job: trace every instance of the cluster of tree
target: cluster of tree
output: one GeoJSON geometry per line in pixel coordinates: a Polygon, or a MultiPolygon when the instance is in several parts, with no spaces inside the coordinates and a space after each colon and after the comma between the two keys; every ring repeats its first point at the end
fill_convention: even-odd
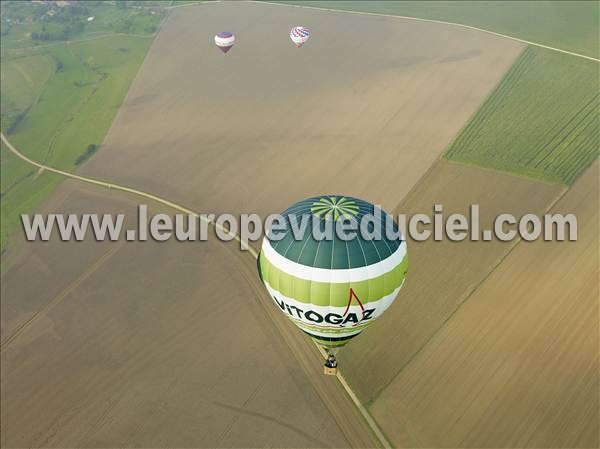
{"type": "Polygon", "coordinates": [[[0,36],[4,36],[8,34],[9,34],[10,31],[12,26],[9,22],[2,20],[2,22],[0,26],[0,36]]]}
{"type": "Polygon", "coordinates": [[[3,105],[1,116],[3,124],[3,129],[5,129],[6,134],[9,135],[13,133],[24,119],[29,111],[30,107],[29,107],[22,111],[18,111],[17,105],[11,102],[9,106],[3,105]]]}
{"type": "MultiPolygon", "coordinates": [[[[31,35],[32,39],[39,41],[63,41],[73,39],[87,27],[88,17],[95,16],[99,12],[98,8],[108,8],[107,3],[100,1],[82,1],[71,3],[66,6],[58,7],[52,1],[42,4],[19,1],[13,2],[3,1],[2,16],[2,35],[8,34],[11,25],[22,23],[31,23],[36,25],[31,35]]],[[[115,6],[126,10],[115,20],[111,24],[113,31],[120,33],[130,33],[139,28],[143,29],[143,32],[150,34],[155,32],[163,12],[157,7],[147,7],[145,2],[134,2],[116,1],[115,6]]]]}
{"type": "Polygon", "coordinates": [[[34,9],[36,13],[34,20],[38,20],[43,23],[41,30],[37,30],[31,33],[31,37],[35,40],[44,41],[55,41],[68,40],[83,31],[87,22],[87,17],[91,14],[91,10],[85,2],[77,2],[64,7],[57,8],[50,4],[48,6],[34,9]]]}
{"type": "Polygon", "coordinates": [[[54,63],[55,67],[55,73],[62,72],[64,69],[64,65],[62,61],[63,60],[61,60],[53,54],[50,54],[50,56],[54,63]]]}
{"type": "Polygon", "coordinates": [[[78,21],[86,18],[91,14],[90,9],[82,2],[77,2],[66,7],[58,8],[53,10],[54,14],[50,16],[47,16],[46,20],[50,22],[56,22],[60,23],[78,21]]]}
{"type": "Polygon", "coordinates": [[[41,30],[32,32],[31,35],[32,39],[42,41],[58,41],[69,40],[71,37],[80,33],[84,30],[86,24],[82,21],[73,21],[71,22],[49,28],[44,24],[41,30]]]}
{"type": "Polygon", "coordinates": [[[116,32],[121,33],[127,33],[130,31],[131,27],[133,24],[133,19],[130,17],[123,17],[119,19],[113,24],[113,26],[116,32]]]}
{"type": "Polygon", "coordinates": [[[85,152],[78,157],[75,161],[75,165],[79,165],[86,161],[88,159],[98,150],[99,146],[96,144],[89,144],[86,148],[85,152]]]}
{"type": "Polygon", "coordinates": [[[45,15],[48,10],[44,7],[37,7],[30,2],[18,1],[2,1],[1,15],[2,17],[2,27],[8,22],[13,23],[23,23],[29,20],[35,21],[45,15]]]}

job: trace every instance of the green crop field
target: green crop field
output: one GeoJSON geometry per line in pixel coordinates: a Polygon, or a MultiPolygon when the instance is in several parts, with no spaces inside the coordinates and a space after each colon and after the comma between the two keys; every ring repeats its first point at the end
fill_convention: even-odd
{"type": "MultiPolygon", "coordinates": [[[[45,19],[49,7],[20,2],[2,5],[3,34],[2,38],[1,95],[2,130],[16,147],[33,159],[58,168],[73,170],[88,159],[99,147],[129,87],[151,44],[153,35],[165,11],[145,8],[124,8],[100,2],[85,3],[85,25],[70,37],[70,43],[51,37],[47,42],[33,37],[34,32],[50,31],[67,23],[79,22],[83,16],[64,13],[71,21],[51,23],[45,19]],[[87,23],[88,14],[96,18],[87,23]]],[[[0,150],[1,223],[0,246],[4,254],[9,237],[20,224],[20,214],[33,212],[61,181],[61,177],[44,172],[40,173],[20,160],[3,146],[0,150]]]]}
{"type": "Polygon", "coordinates": [[[542,180],[570,185],[577,177],[600,154],[598,109],[600,105],[600,96],[598,82],[598,63],[533,47],[529,47],[522,54],[479,110],[451,145],[445,155],[447,159],[515,173],[542,180]]]}
{"type": "Polygon", "coordinates": [[[387,14],[446,21],[473,26],[558,48],[598,58],[600,54],[600,38],[598,33],[600,17],[600,3],[593,1],[482,1],[475,1],[287,1],[281,3],[298,4],[316,7],[387,14]]]}
{"type": "MultiPolygon", "coordinates": [[[[600,63],[530,45],[524,52],[491,95],[450,147],[444,157],[458,162],[478,165],[547,181],[570,185],[599,154],[600,142],[598,118],[600,63]]],[[[526,1],[506,2],[484,1],[318,1],[302,2],[282,2],[316,7],[397,15],[447,21],[469,25],[546,45],[595,57],[599,57],[600,31],[600,3],[582,1],[526,1]]]]}
{"type": "Polygon", "coordinates": [[[1,72],[2,76],[1,82],[2,88],[2,95],[0,98],[3,124],[3,128],[9,130],[14,127],[19,119],[36,101],[43,87],[54,71],[54,63],[48,55],[37,55],[25,55],[24,57],[3,61],[1,72]]]}
{"type": "MultiPolygon", "coordinates": [[[[26,76],[35,76],[24,71],[21,78],[14,75],[14,66],[20,59],[11,60],[2,66],[3,94],[15,108],[7,109],[6,129],[3,118],[3,132],[10,132],[9,138],[19,148],[35,160],[64,169],[74,169],[78,158],[85,153],[89,145],[100,145],[151,43],[149,38],[126,36],[118,36],[45,48],[42,55],[30,56],[24,60],[35,58],[52,61],[51,75],[43,82],[36,78],[32,80],[38,89],[24,93],[22,86],[27,84],[26,76]],[[25,114],[18,122],[19,111],[25,114]],[[4,77],[5,70],[13,73],[4,77]]],[[[29,213],[38,206],[58,182],[57,178],[46,173],[38,176],[34,170],[3,148],[1,153],[2,225],[2,248],[7,237],[18,226],[20,213],[29,213]]]]}

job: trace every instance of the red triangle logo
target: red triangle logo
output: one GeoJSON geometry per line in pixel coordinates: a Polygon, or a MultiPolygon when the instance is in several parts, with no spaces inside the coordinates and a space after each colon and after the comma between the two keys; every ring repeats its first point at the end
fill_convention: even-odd
{"type": "Polygon", "coordinates": [[[355,299],[358,303],[361,308],[361,309],[364,314],[364,307],[361,301],[356,294],[352,288],[350,288],[349,292],[349,296],[348,303],[346,309],[343,314],[344,317],[348,312],[353,299],[355,299]]]}

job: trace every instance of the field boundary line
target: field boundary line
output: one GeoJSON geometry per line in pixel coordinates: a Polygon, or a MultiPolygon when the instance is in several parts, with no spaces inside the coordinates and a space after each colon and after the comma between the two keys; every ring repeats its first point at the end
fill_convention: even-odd
{"type": "MultiPolygon", "coordinates": [[[[338,367],[336,377],[369,426],[369,427],[381,444],[384,449],[392,449],[393,447],[389,442],[367,409],[360,401],[342,374],[338,367]]],[[[329,356],[322,347],[315,343],[314,343],[322,356],[326,360],[329,356]]]]}
{"type": "Polygon", "coordinates": [[[199,0],[197,1],[190,1],[189,3],[177,4],[164,7],[164,9],[169,10],[177,9],[178,8],[194,6],[205,4],[215,3],[219,3],[222,1],[220,0],[199,0]]]}
{"type": "Polygon", "coordinates": [[[95,272],[122,247],[125,243],[124,241],[119,243],[100,256],[93,264],[76,279],[60,292],[39,310],[33,314],[30,318],[16,328],[16,329],[12,334],[8,336],[4,342],[0,343],[0,352],[3,352],[10,344],[14,340],[26,330],[28,326],[35,322],[39,317],[47,314],[52,308],[60,303],[66,298],[95,272]]]}
{"type": "MultiPolygon", "coordinates": [[[[3,133],[0,132],[0,136],[1,140],[11,152],[24,161],[40,169],[90,184],[114,190],[122,191],[155,201],[156,202],[190,215],[207,223],[222,231],[241,244],[243,243],[247,244],[248,251],[254,259],[258,259],[259,254],[247,241],[242,243],[242,239],[235,233],[203,215],[196,212],[182,205],[157,196],[153,194],[136,189],[92,178],[89,178],[42,164],[31,159],[23,154],[13,146],[3,133]]],[[[365,420],[370,429],[379,441],[384,449],[391,449],[392,447],[375,421],[363,404],[360,401],[338,369],[337,379],[365,420]]],[[[315,343],[321,355],[326,359],[327,355],[323,349],[315,343]]],[[[18,334],[22,333],[26,326],[31,323],[31,319],[19,329],[18,334]]],[[[8,342],[2,345],[2,349],[6,349],[6,344],[11,342],[18,335],[13,335],[8,342]]]]}
{"type": "Polygon", "coordinates": [[[348,10],[328,8],[319,7],[315,6],[299,5],[258,0],[244,0],[251,3],[265,4],[301,8],[333,12],[354,14],[396,18],[455,26],[467,29],[474,30],[526,44],[589,60],[600,63],[600,59],[590,56],[558,48],[500,33],[469,25],[459,23],[440,20],[390,14],[348,10]]]}
{"type": "MultiPolygon", "coordinates": [[[[503,255],[499,258],[473,287],[467,291],[464,297],[423,343],[406,361],[400,368],[391,380],[379,390],[372,400],[374,403],[384,393],[397,378],[429,345],[444,329],[450,321],[466,304],[479,290],[496,271],[512,254],[524,240],[519,236],[503,255]]],[[[547,206],[543,213],[549,213],[562,199],[571,189],[569,186],[561,186],[560,190],[547,206]]],[[[457,161],[452,163],[460,164],[457,161]]]]}

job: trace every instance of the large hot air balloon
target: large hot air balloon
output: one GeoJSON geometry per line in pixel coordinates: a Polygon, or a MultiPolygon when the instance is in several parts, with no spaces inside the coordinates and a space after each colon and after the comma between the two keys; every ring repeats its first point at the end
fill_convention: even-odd
{"type": "Polygon", "coordinates": [[[297,47],[301,47],[310,37],[310,32],[308,28],[301,26],[295,26],[290,31],[290,37],[291,39],[297,47]]]}
{"type": "Polygon", "coordinates": [[[221,32],[216,34],[214,38],[216,46],[220,48],[224,53],[228,52],[234,44],[235,40],[234,34],[230,32],[221,32]]]}
{"type": "Polygon", "coordinates": [[[359,334],[385,312],[395,299],[404,283],[408,265],[407,246],[394,221],[390,217],[387,225],[400,237],[388,237],[385,231],[386,214],[366,201],[351,197],[335,195],[326,195],[303,200],[293,205],[281,214],[286,224],[285,231],[269,231],[263,240],[258,265],[260,277],[278,308],[302,330],[329,353],[328,363],[337,366],[335,355],[337,349],[359,334]],[[358,231],[353,239],[342,239],[335,231],[336,222],[343,218],[356,221],[358,231]],[[313,227],[323,232],[327,225],[333,226],[334,231],[331,240],[324,240],[314,234],[313,227]],[[302,238],[295,237],[294,230],[298,233],[303,219],[308,221],[302,238]],[[361,221],[365,215],[379,216],[380,220],[361,221]],[[360,233],[360,226],[370,232],[365,235],[360,233]]]}

